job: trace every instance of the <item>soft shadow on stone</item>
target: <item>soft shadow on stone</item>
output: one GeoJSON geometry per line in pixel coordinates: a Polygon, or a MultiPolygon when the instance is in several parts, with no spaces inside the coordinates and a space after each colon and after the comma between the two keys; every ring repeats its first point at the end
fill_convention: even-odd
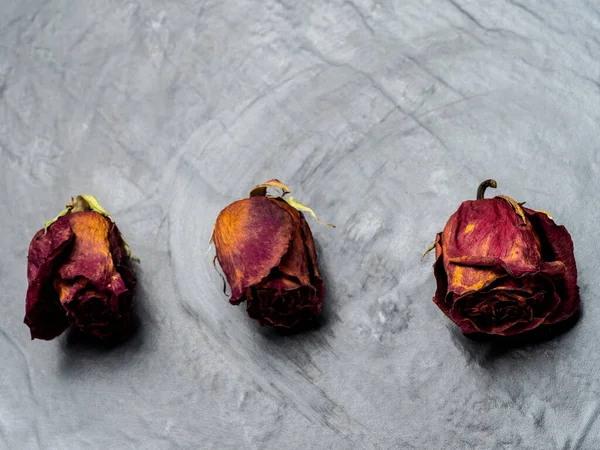
{"type": "Polygon", "coordinates": [[[314,369],[319,370],[314,360],[315,353],[321,353],[329,347],[327,336],[323,333],[329,322],[326,308],[321,315],[311,320],[289,329],[260,327],[257,338],[253,342],[262,349],[260,352],[275,358],[279,364],[292,365],[299,369],[303,377],[310,380],[314,369]]]}
{"type": "Polygon", "coordinates": [[[324,307],[324,311],[317,317],[309,321],[302,322],[291,328],[277,327],[261,327],[261,333],[267,338],[273,338],[298,335],[320,330],[327,324],[328,320],[326,316],[327,313],[324,307]]]}
{"type": "Polygon", "coordinates": [[[140,353],[148,338],[147,325],[150,321],[148,317],[148,311],[144,308],[145,292],[139,290],[134,303],[129,331],[126,337],[119,340],[105,341],[85,334],[74,327],[70,327],[60,339],[60,346],[62,350],[62,358],[59,370],[65,375],[70,375],[95,366],[101,370],[122,368],[136,363],[135,355],[140,353]]]}
{"type": "Polygon", "coordinates": [[[73,326],[66,331],[66,336],[61,342],[63,349],[68,352],[77,352],[81,350],[88,352],[93,351],[98,353],[109,352],[118,347],[129,347],[135,342],[140,343],[139,337],[141,333],[142,324],[139,316],[135,310],[132,314],[131,321],[127,335],[118,339],[106,340],[102,340],[90,335],[85,334],[73,326]]]}
{"type": "Polygon", "coordinates": [[[325,287],[325,294],[323,306],[323,310],[321,315],[323,321],[320,328],[330,329],[333,324],[342,320],[337,313],[337,300],[340,296],[336,290],[336,284],[332,281],[335,277],[330,276],[329,266],[325,264],[324,258],[322,256],[319,260],[319,255],[323,255],[325,252],[318,241],[315,241],[315,247],[317,254],[319,271],[325,287]]]}
{"type": "Polygon", "coordinates": [[[298,324],[292,329],[260,327],[254,343],[259,346],[264,354],[274,357],[274,361],[265,360],[265,364],[283,364],[287,367],[292,366],[300,370],[301,375],[312,384],[312,374],[318,373],[322,370],[314,360],[315,354],[322,354],[331,351],[329,337],[333,335],[332,328],[333,323],[340,320],[336,313],[335,298],[336,300],[335,287],[329,282],[330,278],[323,258],[318,257],[323,254],[319,245],[315,240],[319,271],[325,286],[325,295],[321,314],[313,319],[298,324]]]}
{"type": "Polygon", "coordinates": [[[467,353],[481,364],[502,356],[514,350],[530,347],[534,347],[538,345],[555,339],[571,330],[578,322],[582,315],[581,309],[570,318],[562,322],[556,324],[539,327],[533,330],[519,335],[506,337],[476,333],[467,335],[463,335],[458,332],[459,335],[453,336],[453,341],[462,347],[467,353]]]}
{"type": "Polygon", "coordinates": [[[478,333],[474,334],[466,335],[467,338],[477,342],[490,342],[493,348],[499,351],[508,350],[515,348],[520,348],[524,346],[535,345],[540,343],[549,341],[571,330],[577,323],[582,315],[580,310],[571,317],[557,324],[542,326],[528,332],[523,333],[519,335],[503,337],[501,336],[493,336],[478,333]]]}

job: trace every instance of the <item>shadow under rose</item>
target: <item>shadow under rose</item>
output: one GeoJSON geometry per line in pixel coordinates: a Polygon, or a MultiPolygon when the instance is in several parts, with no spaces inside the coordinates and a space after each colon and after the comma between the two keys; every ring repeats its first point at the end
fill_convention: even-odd
{"type": "Polygon", "coordinates": [[[149,321],[147,317],[148,313],[144,307],[142,298],[146,296],[137,294],[127,335],[117,340],[103,340],[83,333],[75,327],[70,327],[60,339],[60,346],[62,350],[62,357],[60,367],[61,372],[65,375],[70,375],[78,372],[92,364],[107,365],[111,367],[121,367],[134,364],[136,360],[132,355],[139,354],[141,349],[147,342],[147,332],[146,325],[149,321]]]}
{"type": "Polygon", "coordinates": [[[490,362],[507,354],[512,351],[529,347],[533,347],[553,340],[561,336],[571,330],[579,321],[583,314],[581,309],[571,317],[557,324],[542,326],[530,331],[514,336],[506,336],[488,335],[481,333],[476,333],[464,335],[456,329],[456,334],[453,334],[452,338],[455,344],[460,346],[469,356],[478,361],[480,365],[486,365],[490,362]]]}
{"type": "Polygon", "coordinates": [[[104,340],[84,333],[74,327],[70,327],[66,333],[66,337],[62,340],[63,348],[68,351],[76,351],[78,348],[87,350],[91,349],[95,349],[99,351],[110,351],[115,348],[122,346],[127,346],[131,344],[131,341],[135,341],[140,334],[142,325],[141,320],[138,314],[135,311],[132,315],[127,334],[123,337],[104,340]]]}
{"type": "Polygon", "coordinates": [[[260,327],[255,342],[261,349],[261,353],[273,356],[278,364],[297,368],[302,378],[312,381],[313,370],[318,367],[314,359],[316,353],[321,353],[329,347],[327,337],[324,333],[330,323],[328,309],[324,307],[322,313],[311,320],[297,325],[291,328],[273,327],[275,328],[260,327]]]}
{"type": "Polygon", "coordinates": [[[541,326],[533,330],[520,334],[512,336],[502,336],[488,335],[481,333],[475,333],[464,336],[467,338],[477,342],[489,342],[496,351],[503,351],[530,345],[535,345],[540,343],[549,341],[567,332],[575,326],[580,319],[581,315],[581,309],[571,317],[559,323],[550,325],[541,326]]]}
{"type": "Polygon", "coordinates": [[[285,337],[298,335],[320,330],[327,325],[328,321],[326,309],[324,308],[322,313],[317,317],[311,320],[302,322],[291,328],[275,327],[261,327],[260,332],[264,337],[276,339],[280,337],[285,337]]]}

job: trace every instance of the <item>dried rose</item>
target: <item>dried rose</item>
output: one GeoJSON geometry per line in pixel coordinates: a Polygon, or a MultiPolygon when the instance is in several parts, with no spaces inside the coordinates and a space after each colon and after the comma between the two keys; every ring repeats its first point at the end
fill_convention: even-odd
{"type": "Polygon", "coordinates": [[[28,256],[28,287],[26,299],[26,312],[24,322],[29,326],[32,339],[50,340],[62,333],[69,325],[73,325],[85,333],[106,340],[120,339],[126,335],[131,315],[133,295],[136,283],[136,278],[130,267],[130,252],[116,225],[93,196],[79,195],[56,218],[46,223],[43,229],[37,232],[30,244],[28,256]]]}
{"type": "Polygon", "coordinates": [[[483,199],[486,187],[496,187],[495,180],[488,180],[480,184],[476,201],[465,201],[449,219],[442,233],[437,234],[435,245],[437,259],[433,267],[438,289],[433,300],[446,315],[459,326],[464,334],[481,333],[506,336],[519,334],[543,325],[555,324],[572,316],[579,308],[580,301],[572,239],[564,226],[558,226],[546,212],[528,209],[506,196],[483,199]]]}
{"type": "Polygon", "coordinates": [[[226,207],[217,218],[212,237],[216,250],[216,256],[231,288],[230,303],[236,305],[245,300],[249,316],[259,321],[262,326],[291,327],[314,317],[321,313],[324,294],[324,284],[317,267],[317,258],[311,231],[300,210],[307,211],[317,218],[311,209],[286,196],[291,191],[276,179],[253,188],[249,198],[239,200],[226,207]],[[267,188],[280,188],[283,194],[278,196],[267,195],[267,188]]]}

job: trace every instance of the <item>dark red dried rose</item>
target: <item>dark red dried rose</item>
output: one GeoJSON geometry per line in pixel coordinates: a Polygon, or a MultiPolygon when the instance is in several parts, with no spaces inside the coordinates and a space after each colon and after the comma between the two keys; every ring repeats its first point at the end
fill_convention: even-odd
{"type": "Polygon", "coordinates": [[[558,226],[546,212],[528,209],[506,196],[484,199],[483,194],[487,186],[496,187],[495,181],[487,180],[480,187],[476,201],[465,201],[449,219],[442,233],[437,234],[435,245],[437,259],[433,268],[438,287],[433,301],[465,334],[480,333],[506,336],[519,334],[543,325],[555,324],[572,316],[579,308],[580,301],[572,239],[564,226],[558,226]]]}
{"type": "Polygon", "coordinates": [[[236,305],[246,300],[248,314],[265,326],[291,327],[314,317],[321,313],[324,294],[324,284],[317,267],[317,258],[311,231],[299,209],[307,211],[314,215],[313,211],[286,195],[290,190],[276,179],[255,187],[248,198],[237,201],[226,207],[218,216],[213,233],[216,256],[231,288],[230,303],[236,305]],[[284,192],[281,196],[267,195],[267,187],[278,188],[284,192]]]}
{"type": "Polygon", "coordinates": [[[130,321],[136,278],[130,267],[129,250],[116,225],[93,196],[77,196],[56,219],[47,223],[44,229],[37,232],[30,244],[28,258],[28,287],[26,301],[26,312],[24,322],[29,326],[32,338],[49,340],[59,335],[71,324],[83,332],[101,339],[118,339],[125,336],[130,321]]]}

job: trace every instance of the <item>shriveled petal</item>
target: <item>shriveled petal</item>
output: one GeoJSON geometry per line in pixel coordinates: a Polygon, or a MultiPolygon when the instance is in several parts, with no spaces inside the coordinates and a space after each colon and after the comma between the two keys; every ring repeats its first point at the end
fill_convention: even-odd
{"type": "Polygon", "coordinates": [[[114,266],[120,277],[123,285],[117,284],[113,284],[112,308],[118,311],[127,320],[131,314],[133,305],[133,296],[135,292],[137,284],[137,280],[134,272],[131,267],[131,260],[127,251],[125,242],[117,226],[114,223],[109,233],[110,250],[112,255],[114,266]],[[122,290],[123,286],[127,290],[122,290]]]}
{"type": "Polygon", "coordinates": [[[303,286],[295,278],[289,277],[283,274],[278,271],[274,271],[275,273],[272,272],[272,274],[260,283],[260,286],[265,289],[269,289],[277,291],[287,291],[297,289],[303,286]]]}
{"type": "Polygon", "coordinates": [[[300,216],[300,221],[303,238],[308,257],[309,266],[309,270],[311,273],[311,284],[316,288],[317,294],[316,298],[318,302],[322,303],[324,298],[325,291],[324,282],[320,274],[317,263],[317,256],[314,242],[311,230],[303,215],[300,216]]]}
{"type": "Polygon", "coordinates": [[[109,246],[113,261],[114,266],[119,266],[127,263],[129,259],[123,238],[116,224],[112,223],[109,230],[108,234],[109,246]]]}
{"type": "Polygon", "coordinates": [[[502,336],[512,336],[530,331],[538,327],[539,326],[544,324],[545,318],[534,318],[533,320],[525,322],[520,322],[507,329],[502,332],[502,336]]]}
{"type": "Polygon", "coordinates": [[[311,287],[303,286],[290,291],[276,291],[272,289],[265,289],[261,287],[256,287],[248,290],[246,295],[247,309],[249,316],[259,321],[260,325],[290,328],[300,323],[311,319],[321,313],[322,307],[322,302],[318,301],[315,290],[311,287]]]}
{"type": "Polygon", "coordinates": [[[289,213],[293,223],[292,239],[287,252],[283,257],[277,268],[287,276],[296,278],[301,285],[310,286],[311,282],[307,250],[303,234],[301,221],[303,220],[302,214],[291,206],[286,202],[280,199],[270,199],[283,208],[289,213]]]}
{"type": "Polygon", "coordinates": [[[550,324],[559,322],[573,315],[580,308],[580,302],[579,289],[577,285],[577,269],[574,254],[573,243],[570,235],[564,226],[558,226],[547,214],[526,208],[524,208],[525,213],[540,237],[542,248],[542,254],[545,261],[552,262],[561,262],[564,266],[564,274],[561,280],[557,280],[555,284],[557,292],[561,299],[560,303],[556,310],[546,319],[545,323],[550,324]]]}
{"type": "Polygon", "coordinates": [[[74,235],[69,223],[65,218],[60,218],[47,230],[39,230],[33,238],[29,247],[28,258],[27,277],[30,284],[43,275],[39,272],[45,271],[49,264],[53,263],[64,251],[69,245],[73,243],[74,235]]]}
{"type": "Polygon", "coordinates": [[[448,290],[453,292],[458,295],[462,295],[467,292],[484,290],[485,288],[503,278],[521,278],[538,274],[544,275],[548,278],[562,278],[564,275],[565,267],[561,262],[557,261],[550,263],[541,263],[536,267],[525,267],[511,264],[504,261],[499,258],[475,256],[467,256],[465,257],[449,259],[446,265],[453,277],[449,282],[448,290]]]}
{"type": "Polygon", "coordinates": [[[70,323],[77,327],[83,332],[104,339],[117,337],[122,335],[131,313],[133,288],[135,287],[135,275],[126,265],[128,259],[122,239],[115,224],[111,220],[94,211],[70,213],[65,217],[71,224],[75,237],[75,243],[69,259],[61,266],[56,275],[55,286],[70,323]]]}
{"type": "Polygon", "coordinates": [[[58,266],[68,255],[73,245],[74,235],[68,221],[63,216],[50,226],[47,231],[41,230],[35,235],[30,244],[28,256],[28,279],[29,283],[26,298],[26,310],[24,322],[29,326],[32,338],[50,340],[62,333],[68,326],[66,315],[59,301],[58,296],[53,287],[52,278],[58,266]]]}
{"type": "Polygon", "coordinates": [[[64,304],[65,309],[71,322],[84,333],[102,339],[117,339],[123,337],[128,325],[130,314],[129,309],[121,312],[117,297],[109,293],[89,289],[78,292],[74,299],[64,304]]]}
{"type": "Polygon", "coordinates": [[[442,233],[437,233],[435,242],[436,258],[434,265],[434,276],[436,280],[436,291],[433,300],[440,309],[448,316],[450,309],[452,306],[452,302],[448,294],[448,281],[446,273],[444,269],[442,247],[442,233]]]}
{"type": "Polygon", "coordinates": [[[499,198],[463,202],[457,211],[449,220],[442,234],[442,244],[444,268],[448,278],[448,290],[460,295],[471,290],[479,290],[492,283],[508,269],[517,275],[536,271],[541,261],[541,245],[533,227],[529,221],[523,222],[510,203],[500,197],[499,198]],[[479,266],[476,270],[469,270],[472,264],[479,266]],[[495,270],[499,266],[504,267],[502,271],[495,270]]]}
{"type": "Polygon", "coordinates": [[[110,294],[105,293],[93,290],[84,290],[79,292],[74,298],[64,304],[64,306],[73,324],[81,329],[85,332],[87,327],[96,326],[104,326],[114,313],[109,306],[110,294]]]}
{"type": "MultiPolygon", "coordinates": [[[[61,294],[61,300],[71,323],[85,333],[101,339],[117,339],[123,336],[127,328],[131,314],[133,293],[136,283],[135,275],[128,266],[129,261],[124,242],[116,225],[110,220],[101,221],[94,217],[84,217],[74,218],[81,227],[81,232],[76,235],[76,245],[81,238],[83,245],[79,248],[87,250],[74,256],[88,259],[100,265],[98,272],[90,269],[87,265],[82,265],[80,273],[99,275],[91,279],[79,275],[73,280],[57,280],[56,285],[58,293],[67,291],[68,295],[61,294]],[[91,230],[83,229],[87,225],[91,230]]],[[[74,266],[69,268],[68,275],[76,273],[78,258],[71,258],[70,264],[74,266]]],[[[77,233],[77,227],[73,227],[77,233]]]]}
{"type": "Polygon", "coordinates": [[[555,291],[551,263],[549,272],[542,271],[517,278],[509,276],[499,279],[497,283],[479,291],[471,291],[459,297],[455,297],[452,308],[448,316],[462,328],[469,329],[463,332],[470,333],[474,331],[507,336],[530,330],[544,323],[545,319],[556,309],[560,301],[555,291]]]}
{"type": "Polygon", "coordinates": [[[535,231],[529,222],[524,223],[509,202],[501,198],[493,198],[481,200],[463,202],[457,211],[449,220],[443,232],[444,242],[444,251],[449,258],[464,256],[478,256],[495,257],[516,265],[535,266],[541,261],[540,251],[541,247],[535,231]]]}
{"type": "Polygon", "coordinates": [[[88,282],[84,277],[79,277],[74,280],[54,279],[54,286],[59,298],[60,303],[63,305],[73,300],[79,292],[85,288],[88,282]]]}
{"type": "Polygon", "coordinates": [[[108,290],[119,293],[127,290],[121,278],[115,269],[109,243],[109,231],[112,225],[111,220],[94,211],[87,212],[76,212],[64,216],[69,222],[75,236],[75,243],[68,261],[60,267],[58,274],[62,280],[73,280],[80,276],[86,279],[99,290],[108,290]]]}
{"type": "Polygon", "coordinates": [[[450,317],[457,322],[463,322],[467,320],[479,331],[484,333],[505,335],[507,330],[519,324],[523,324],[542,323],[547,313],[540,317],[536,317],[536,306],[544,302],[545,292],[532,293],[524,292],[507,292],[500,289],[496,291],[476,293],[462,297],[455,302],[450,317]]]}
{"type": "Polygon", "coordinates": [[[258,196],[237,201],[226,207],[219,215],[216,222],[213,234],[217,258],[231,288],[231,302],[237,302],[248,288],[257,284],[266,277],[273,268],[278,266],[284,256],[287,252],[293,237],[293,220],[289,213],[275,202],[266,197],[258,196]]]}

